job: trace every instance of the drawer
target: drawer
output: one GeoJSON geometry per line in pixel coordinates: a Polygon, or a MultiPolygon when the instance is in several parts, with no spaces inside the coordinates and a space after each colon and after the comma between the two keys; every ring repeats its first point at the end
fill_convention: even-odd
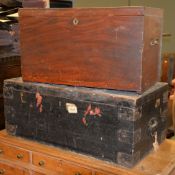
{"type": "Polygon", "coordinates": [[[64,173],[62,174],[67,175],[92,175],[92,174],[91,170],[83,167],[77,166],[79,165],[74,165],[69,163],[63,162],[62,167],[63,165],[63,171],[64,173]]]}
{"type": "Polygon", "coordinates": [[[23,149],[13,146],[8,145],[10,144],[4,143],[0,143],[0,156],[7,159],[14,160],[23,161],[21,162],[29,163],[30,161],[30,155],[29,151],[27,151],[23,149]]]}
{"type": "Polygon", "coordinates": [[[10,166],[0,162],[0,175],[29,175],[29,171],[25,169],[16,168],[12,166],[10,166]]]}
{"type": "Polygon", "coordinates": [[[49,170],[58,172],[62,172],[61,160],[55,158],[47,155],[45,155],[38,153],[32,153],[32,161],[33,165],[49,170]]]}

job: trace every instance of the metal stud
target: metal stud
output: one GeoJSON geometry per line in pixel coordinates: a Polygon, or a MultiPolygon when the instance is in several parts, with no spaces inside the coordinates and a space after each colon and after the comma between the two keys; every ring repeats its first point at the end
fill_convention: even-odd
{"type": "Polygon", "coordinates": [[[17,158],[20,159],[22,159],[24,156],[21,154],[17,154],[17,158]]]}
{"type": "Polygon", "coordinates": [[[46,163],[42,160],[38,163],[40,167],[41,166],[44,166],[45,164],[46,163]]]}

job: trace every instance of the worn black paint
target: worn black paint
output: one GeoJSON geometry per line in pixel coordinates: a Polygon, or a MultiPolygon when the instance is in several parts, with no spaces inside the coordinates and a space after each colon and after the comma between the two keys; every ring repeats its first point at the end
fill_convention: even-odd
{"type": "Polygon", "coordinates": [[[25,83],[20,79],[5,80],[4,89],[6,125],[7,130],[10,134],[27,138],[66,148],[90,155],[105,160],[111,161],[130,168],[152,149],[152,144],[155,140],[151,135],[158,131],[158,139],[159,143],[162,142],[165,137],[167,104],[167,83],[158,83],[153,87],[141,95],[133,93],[108,90],[103,90],[79,87],[79,88],[69,86],[41,84],[37,83],[25,83]],[[86,118],[87,125],[81,121],[90,104],[93,110],[91,114],[95,111],[94,109],[100,109],[101,115],[90,115],[90,111],[86,118]],[[66,105],[68,102],[77,106],[78,113],[72,114],[67,112],[66,105]],[[42,98],[42,102],[37,107],[36,93],[40,94],[42,98]],[[152,119],[154,123],[150,124],[152,119]],[[42,105],[42,110],[39,109],[42,105]]]}

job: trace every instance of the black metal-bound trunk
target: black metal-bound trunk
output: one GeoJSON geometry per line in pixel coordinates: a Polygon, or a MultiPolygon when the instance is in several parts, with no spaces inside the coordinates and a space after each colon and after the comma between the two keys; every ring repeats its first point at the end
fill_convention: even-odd
{"type": "Polygon", "coordinates": [[[79,87],[80,88],[61,85],[53,85],[34,83],[25,83],[19,77],[18,79],[5,80],[4,87],[6,126],[8,132],[13,135],[20,136],[35,140],[41,141],[58,146],[71,149],[81,153],[88,154],[101,159],[111,161],[127,167],[132,167],[137,162],[152,149],[154,141],[155,143],[156,141],[155,137],[157,133],[159,143],[161,143],[165,137],[166,129],[167,95],[167,83],[158,83],[153,87],[141,95],[135,93],[115,91],[113,90],[103,90],[79,87]]]}

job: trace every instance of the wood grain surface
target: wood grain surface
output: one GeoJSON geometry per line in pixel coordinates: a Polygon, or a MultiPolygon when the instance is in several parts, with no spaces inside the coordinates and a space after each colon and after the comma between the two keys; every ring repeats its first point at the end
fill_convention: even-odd
{"type": "Polygon", "coordinates": [[[22,64],[22,73],[24,81],[29,81],[50,83],[103,88],[112,89],[133,91],[142,92],[147,89],[159,80],[160,62],[161,30],[161,23],[162,19],[161,10],[155,9],[134,7],[132,8],[104,8],[94,9],[65,9],[61,10],[49,9],[20,9],[20,24],[22,64]],[[154,28],[152,32],[148,32],[152,25],[154,28]]]}

